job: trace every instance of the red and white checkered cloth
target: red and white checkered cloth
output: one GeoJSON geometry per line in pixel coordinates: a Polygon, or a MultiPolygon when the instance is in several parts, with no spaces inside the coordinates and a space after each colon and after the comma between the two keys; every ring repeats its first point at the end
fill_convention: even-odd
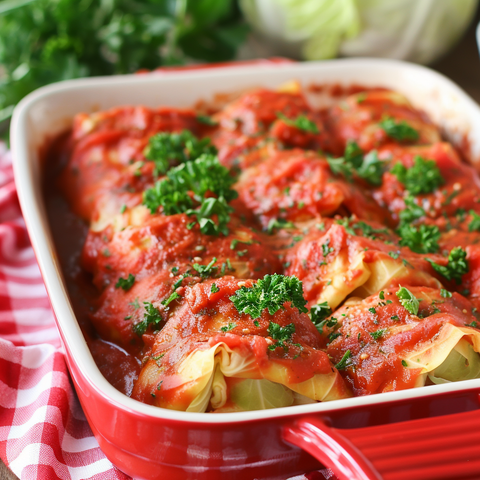
{"type": "MultiPolygon", "coordinates": [[[[126,480],[131,479],[111,464],[100,449],[87,422],[73,388],[67,371],[58,333],[45,289],[21,214],[14,185],[10,154],[0,141],[0,458],[21,480],[54,479],[69,480],[126,480]]],[[[329,470],[296,477],[290,480],[322,480],[335,478],[329,470]]]]}

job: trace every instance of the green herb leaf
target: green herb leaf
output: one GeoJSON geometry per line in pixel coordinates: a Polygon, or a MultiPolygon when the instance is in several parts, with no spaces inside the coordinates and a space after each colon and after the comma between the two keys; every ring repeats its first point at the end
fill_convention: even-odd
{"type": "Polygon", "coordinates": [[[372,337],[375,341],[379,339],[384,336],[384,335],[387,331],[386,327],[385,329],[380,329],[374,332],[369,332],[372,337]]]}
{"type": "Polygon", "coordinates": [[[313,306],[310,311],[312,321],[322,335],[323,332],[323,327],[324,323],[322,323],[325,319],[331,315],[332,311],[327,302],[326,301],[319,304],[313,306]]]}
{"type": "Polygon", "coordinates": [[[217,126],[218,124],[218,122],[214,120],[209,116],[205,115],[197,115],[196,119],[199,122],[209,126],[217,126]]]}
{"type": "Polygon", "coordinates": [[[115,285],[115,288],[121,288],[125,291],[127,291],[131,289],[135,281],[135,276],[130,273],[126,279],[120,277],[115,285]]]}
{"type": "Polygon", "coordinates": [[[409,168],[405,167],[402,163],[395,164],[391,171],[412,195],[424,194],[433,192],[440,186],[445,183],[445,181],[435,161],[433,160],[426,160],[419,156],[414,157],[414,165],[409,168]]]}
{"type": "Polygon", "coordinates": [[[161,315],[158,309],[152,303],[148,302],[143,302],[145,309],[144,317],[143,320],[133,325],[133,329],[136,334],[140,336],[145,333],[149,325],[157,326],[161,323],[162,319],[161,315]]]}
{"type": "Polygon", "coordinates": [[[295,324],[291,323],[282,328],[278,323],[270,322],[268,329],[268,333],[274,341],[276,339],[276,343],[268,347],[269,350],[275,350],[275,348],[280,347],[287,351],[288,349],[284,342],[290,341],[292,336],[295,331],[295,324]]]}
{"type": "Polygon", "coordinates": [[[267,234],[271,234],[275,231],[273,230],[282,229],[294,229],[295,225],[291,222],[287,220],[282,218],[277,218],[279,219],[271,219],[268,224],[267,229],[267,234]]]}
{"type": "Polygon", "coordinates": [[[422,218],[426,213],[424,209],[420,206],[415,203],[415,198],[409,194],[404,200],[405,204],[405,208],[401,211],[400,210],[399,216],[401,224],[409,224],[413,222],[418,219],[422,218]]]}
{"type": "Polygon", "coordinates": [[[308,119],[305,115],[299,115],[294,119],[290,119],[280,112],[277,112],[277,117],[282,120],[286,124],[296,128],[303,131],[318,134],[319,132],[317,125],[312,121],[308,119]]]}
{"type": "Polygon", "coordinates": [[[439,249],[438,241],[440,240],[441,234],[439,228],[434,225],[427,225],[423,224],[418,226],[419,227],[409,224],[402,224],[397,232],[401,238],[399,242],[400,246],[406,246],[416,253],[436,253],[439,249]]]}
{"type": "Polygon", "coordinates": [[[212,145],[209,138],[204,138],[200,140],[189,130],[184,130],[179,133],[168,133],[164,132],[156,134],[149,138],[149,143],[145,149],[144,154],[147,160],[155,162],[155,175],[165,174],[172,166],[178,165],[198,158],[203,154],[209,154],[216,155],[217,151],[216,147],[212,145]]]}
{"type": "Polygon", "coordinates": [[[273,315],[282,308],[285,303],[289,303],[301,312],[305,312],[309,311],[305,307],[306,301],[303,296],[302,282],[292,275],[292,277],[276,274],[271,275],[267,274],[264,278],[259,280],[250,287],[243,286],[234,293],[236,294],[229,298],[234,304],[239,313],[249,314],[254,319],[259,318],[264,310],[268,309],[269,314],[273,315]]]}
{"type": "Polygon", "coordinates": [[[411,127],[408,123],[403,120],[397,121],[391,117],[388,117],[379,123],[380,127],[384,130],[387,135],[392,138],[399,141],[416,141],[419,139],[419,135],[418,131],[411,127]]]}
{"type": "Polygon", "coordinates": [[[226,168],[221,165],[216,157],[204,154],[197,159],[170,169],[167,173],[167,178],[157,181],[155,186],[145,191],[143,195],[143,202],[154,214],[161,206],[165,215],[172,215],[182,213],[189,215],[195,215],[199,224],[201,232],[208,235],[228,234],[227,225],[230,219],[230,213],[234,210],[227,204],[232,200],[238,197],[238,193],[231,188],[235,180],[226,168]],[[216,221],[211,217],[216,217],[216,221]],[[210,196],[213,193],[215,197],[210,196]]]}
{"type": "Polygon", "coordinates": [[[201,265],[197,263],[193,264],[193,269],[200,275],[202,279],[204,279],[215,276],[218,270],[218,266],[214,266],[217,260],[215,256],[207,265],[201,265]]]}
{"type": "Polygon", "coordinates": [[[220,291],[220,290],[216,284],[214,282],[211,286],[211,293],[216,293],[220,291]]]}
{"type": "Polygon", "coordinates": [[[426,260],[430,262],[435,271],[436,271],[443,276],[448,280],[455,280],[456,284],[461,284],[462,276],[467,273],[468,273],[469,269],[468,261],[466,260],[467,252],[460,247],[454,247],[450,252],[448,258],[448,264],[445,266],[438,265],[438,264],[427,258],[426,260]]]}
{"type": "Polygon", "coordinates": [[[475,211],[471,210],[470,209],[469,213],[472,217],[472,219],[468,225],[468,228],[469,232],[478,231],[480,231],[480,215],[478,215],[475,211]]]}
{"type": "Polygon", "coordinates": [[[220,330],[225,333],[230,331],[237,327],[236,323],[229,323],[228,326],[222,326],[220,330]]]}
{"type": "Polygon", "coordinates": [[[420,302],[408,289],[404,287],[400,287],[400,289],[396,293],[397,297],[399,298],[400,302],[405,309],[410,313],[414,315],[418,314],[420,302]]]}
{"type": "Polygon", "coordinates": [[[446,290],[447,289],[442,289],[441,288],[440,293],[443,298],[452,298],[452,293],[446,290]]]}
{"type": "Polygon", "coordinates": [[[351,359],[350,361],[351,355],[351,351],[347,350],[340,361],[334,367],[338,370],[343,370],[347,368],[351,365],[351,359]]]}
{"type": "Polygon", "coordinates": [[[178,292],[174,291],[173,291],[169,297],[161,302],[163,306],[164,305],[166,307],[173,301],[181,297],[178,292]]]}

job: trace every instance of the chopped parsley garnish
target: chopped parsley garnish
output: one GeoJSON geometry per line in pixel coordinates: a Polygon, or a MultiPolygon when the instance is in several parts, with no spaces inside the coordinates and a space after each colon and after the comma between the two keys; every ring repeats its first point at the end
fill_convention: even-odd
{"type": "Polygon", "coordinates": [[[217,272],[218,268],[217,266],[214,266],[217,260],[215,256],[210,262],[209,264],[205,265],[201,265],[197,263],[193,264],[193,269],[199,274],[202,279],[204,279],[215,276],[217,272]]]}
{"type": "Polygon", "coordinates": [[[339,225],[343,226],[346,232],[351,235],[356,235],[356,234],[352,227],[351,228],[349,224],[350,220],[348,218],[345,218],[341,219],[335,220],[335,223],[339,225]]]}
{"type": "Polygon", "coordinates": [[[343,335],[339,332],[331,332],[328,337],[329,343],[333,342],[335,339],[343,335]]]}
{"type": "Polygon", "coordinates": [[[129,302],[128,305],[130,305],[136,310],[140,308],[139,300],[137,296],[133,302],[129,302]]]}
{"type": "Polygon", "coordinates": [[[335,252],[333,247],[329,247],[330,239],[326,239],[328,240],[323,244],[322,245],[322,253],[325,258],[328,254],[335,252]]]}
{"type": "Polygon", "coordinates": [[[369,332],[369,333],[374,340],[377,340],[381,338],[387,331],[387,329],[380,329],[374,332],[369,332]]]}
{"type": "Polygon", "coordinates": [[[218,125],[218,122],[214,120],[209,116],[205,115],[197,115],[196,120],[197,118],[197,121],[203,124],[210,126],[214,126],[218,125]]]}
{"type": "Polygon", "coordinates": [[[396,315],[394,315],[390,317],[390,319],[395,321],[399,321],[401,319],[396,315]]]}
{"type": "Polygon", "coordinates": [[[301,312],[305,312],[309,311],[305,307],[306,301],[303,296],[303,291],[302,282],[294,276],[287,276],[276,274],[271,275],[267,274],[264,278],[259,280],[250,287],[243,286],[234,293],[236,294],[229,298],[234,304],[239,313],[249,314],[254,319],[259,318],[264,310],[268,309],[269,314],[273,315],[283,307],[284,303],[289,303],[301,312]]]}
{"type": "Polygon", "coordinates": [[[295,228],[295,225],[291,222],[287,220],[282,218],[277,218],[279,219],[271,219],[268,224],[267,229],[268,234],[272,234],[276,229],[291,229],[295,228]]]}
{"type": "Polygon", "coordinates": [[[211,286],[211,293],[216,293],[220,291],[220,290],[216,284],[214,282],[211,286]]]}
{"type": "Polygon", "coordinates": [[[134,275],[130,273],[126,279],[120,277],[115,285],[115,288],[121,288],[125,291],[127,291],[131,289],[135,281],[135,277],[134,275]]]}
{"type": "Polygon", "coordinates": [[[478,215],[475,211],[471,210],[470,209],[469,213],[472,217],[472,220],[469,222],[468,227],[469,232],[478,231],[480,231],[480,215],[478,215]]]}
{"type": "Polygon", "coordinates": [[[446,290],[446,289],[442,289],[441,288],[440,293],[443,298],[450,298],[452,297],[452,293],[446,290]]]}
{"type": "Polygon", "coordinates": [[[349,361],[351,357],[351,351],[349,350],[347,350],[340,361],[335,365],[335,368],[338,370],[343,370],[350,366],[351,365],[351,361],[349,361]]]}
{"type": "Polygon", "coordinates": [[[259,324],[258,320],[256,320],[253,322],[256,327],[259,327],[260,326],[260,322],[259,324]]]}
{"type": "Polygon", "coordinates": [[[277,112],[277,117],[283,121],[286,125],[291,126],[303,131],[318,134],[319,130],[317,126],[314,122],[310,120],[304,115],[299,115],[294,119],[290,119],[280,112],[277,112]]]}
{"type": "Polygon", "coordinates": [[[237,327],[236,323],[229,323],[228,326],[222,326],[220,330],[225,333],[230,331],[237,327]]]}
{"type": "Polygon", "coordinates": [[[126,204],[123,204],[120,209],[120,214],[126,213],[125,212],[127,208],[126,204]]]}
{"type": "Polygon", "coordinates": [[[426,214],[425,210],[419,205],[417,205],[413,196],[407,195],[404,199],[405,207],[401,212],[400,210],[399,216],[401,224],[408,224],[422,217],[426,214]]]}
{"type": "Polygon", "coordinates": [[[176,266],[171,269],[171,273],[174,275],[177,275],[179,271],[179,267],[176,266]]]}
{"type": "Polygon", "coordinates": [[[287,352],[288,348],[285,344],[285,342],[290,341],[292,336],[295,331],[295,324],[291,323],[282,328],[278,323],[270,322],[268,329],[268,333],[274,341],[276,339],[276,343],[268,346],[268,349],[273,351],[278,347],[282,347],[287,352]]]}
{"type": "Polygon", "coordinates": [[[377,313],[375,308],[374,307],[370,307],[369,309],[368,307],[368,311],[374,315],[376,315],[376,313],[377,313]]]}
{"type": "Polygon", "coordinates": [[[173,166],[197,159],[203,154],[210,154],[215,155],[217,151],[216,147],[212,145],[209,138],[199,139],[193,135],[191,131],[187,130],[177,133],[170,133],[164,132],[156,134],[149,138],[149,143],[144,151],[145,159],[155,162],[155,175],[160,175],[164,174],[173,166]]]}
{"type": "Polygon", "coordinates": [[[472,321],[471,323],[467,324],[464,325],[466,326],[476,328],[478,328],[478,324],[477,321],[472,321]]]}
{"type": "Polygon", "coordinates": [[[235,250],[236,246],[240,243],[244,244],[245,245],[250,245],[254,243],[253,240],[242,241],[242,240],[237,239],[233,239],[230,244],[230,249],[235,250]]]}
{"type": "Polygon", "coordinates": [[[384,162],[380,161],[376,151],[374,150],[364,156],[363,150],[359,147],[357,143],[353,141],[349,141],[346,146],[343,157],[335,158],[327,158],[330,168],[335,175],[343,175],[347,180],[351,181],[354,174],[372,184],[377,186],[382,184],[383,168],[384,162]]]}
{"type": "Polygon", "coordinates": [[[166,307],[173,301],[181,297],[179,293],[175,291],[173,291],[169,297],[161,302],[163,306],[164,305],[166,307]]]}
{"type": "Polygon", "coordinates": [[[445,181],[435,161],[433,160],[426,160],[419,156],[414,157],[414,165],[409,168],[405,167],[401,162],[394,165],[391,171],[412,195],[424,194],[433,192],[441,185],[445,183],[445,181]]]}
{"type": "Polygon", "coordinates": [[[455,280],[456,284],[461,284],[462,275],[466,274],[469,270],[468,260],[466,260],[467,252],[460,247],[454,247],[450,252],[448,258],[448,264],[445,266],[439,265],[430,259],[426,258],[431,264],[435,271],[442,275],[448,280],[455,280]]]}
{"type": "Polygon", "coordinates": [[[400,287],[400,289],[396,293],[397,297],[399,298],[400,302],[405,309],[410,313],[414,315],[418,314],[420,302],[408,289],[404,287],[400,287]]]}
{"type": "Polygon", "coordinates": [[[322,334],[321,328],[323,328],[324,323],[322,324],[326,318],[330,316],[332,312],[330,307],[326,301],[319,304],[313,306],[310,311],[312,321],[317,328],[322,334]]]}
{"type": "Polygon", "coordinates": [[[379,292],[379,298],[382,300],[386,299],[385,298],[384,292],[383,290],[379,292]]]}
{"type": "Polygon", "coordinates": [[[418,226],[415,226],[411,224],[403,224],[398,228],[397,232],[401,238],[399,242],[400,246],[405,246],[417,253],[434,253],[439,250],[439,246],[438,242],[441,236],[439,228],[434,225],[428,225],[422,224],[418,226]]]}
{"type": "Polygon", "coordinates": [[[379,123],[380,126],[385,132],[389,137],[399,141],[417,141],[419,138],[419,134],[417,130],[411,127],[408,123],[403,120],[397,121],[391,117],[387,117],[379,123]]]}
{"type": "Polygon", "coordinates": [[[133,329],[136,334],[140,336],[145,333],[149,325],[159,325],[162,320],[161,314],[158,309],[152,303],[148,302],[143,302],[145,309],[144,318],[139,322],[133,325],[133,329]]]}
{"type": "Polygon", "coordinates": [[[389,253],[388,251],[388,254],[391,258],[395,259],[395,260],[399,258],[400,252],[398,252],[390,251],[389,253]]]}
{"type": "Polygon", "coordinates": [[[190,216],[195,215],[202,233],[209,235],[228,234],[227,225],[230,219],[230,213],[234,210],[227,204],[232,200],[238,197],[238,193],[231,188],[235,180],[224,166],[220,165],[217,157],[205,154],[195,160],[170,169],[167,173],[167,177],[159,181],[151,188],[145,191],[143,195],[143,204],[147,206],[152,214],[162,207],[164,215],[170,215],[185,213],[190,216]],[[211,218],[216,216],[216,222],[211,218]]]}
{"type": "Polygon", "coordinates": [[[364,156],[361,166],[357,168],[356,173],[359,177],[363,179],[369,183],[376,186],[380,186],[382,183],[383,174],[384,170],[384,161],[379,160],[376,149],[364,156]]]}
{"type": "Polygon", "coordinates": [[[406,361],[404,360],[402,360],[401,363],[403,367],[408,367],[408,365],[406,361]]]}

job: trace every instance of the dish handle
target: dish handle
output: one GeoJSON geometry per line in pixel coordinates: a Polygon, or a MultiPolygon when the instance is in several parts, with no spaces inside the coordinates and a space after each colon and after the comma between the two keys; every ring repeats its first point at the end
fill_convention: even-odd
{"type": "Polygon", "coordinates": [[[329,426],[326,420],[319,416],[302,417],[284,426],[282,431],[283,439],[287,442],[303,449],[333,471],[339,480],[428,480],[470,478],[477,478],[480,473],[480,412],[474,410],[466,412],[355,429],[340,429],[329,426]]]}

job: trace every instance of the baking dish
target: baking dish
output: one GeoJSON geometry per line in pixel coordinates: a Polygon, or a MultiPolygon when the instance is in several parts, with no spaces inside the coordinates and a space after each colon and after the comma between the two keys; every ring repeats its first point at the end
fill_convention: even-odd
{"type": "MultiPolygon", "coordinates": [[[[16,108],[12,121],[11,138],[17,187],[24,216],[56,317],[66,353],[67,362],[80,400],[93,431],[107,457],[123,471],[138,479],[183,478],[281,478],[318,467],[318,461],[294,444],[306,448],[334,470],[340,478],[381,478],[374,460],[373,465],[340,433],[325,425],[327,418],[334,427],[361,427],[410,420],[412,429],[419,425],[411,419],[477,409],[480,379],[324,403],[263,411],[210,415],[164,410],[139,403],[123,395],[107,382],[94,363],[74,316],[50,233],[40,187],[39,149],[46,139],[69,127],[72,117],[80,111],[89,112],[127,104],[161,105],[186,107],[198,100],[211,98],[215,93],[228,92],[255,86],[275,87],[294,78],[304,84],[356,84],[391,88],[405,94],[416,107],[424,110],[445,132],[450,141],[461,146],[472,164],[480,160],[480,110],[470,98],[449,80],[426,68],[396,61],[357,59],[317,63],[240,66],[230,68],[189,72],[173,72],[75,80],[44,87],[26,97],[16,108]]],[[[480,463],[469,462],[470,467],[480,473],[480,463]]],[[[408,432],[409,423],[402,423],[402,428],[408,432]]],[[[382,478],[396,478],[385,472],[382,478]]]]}

